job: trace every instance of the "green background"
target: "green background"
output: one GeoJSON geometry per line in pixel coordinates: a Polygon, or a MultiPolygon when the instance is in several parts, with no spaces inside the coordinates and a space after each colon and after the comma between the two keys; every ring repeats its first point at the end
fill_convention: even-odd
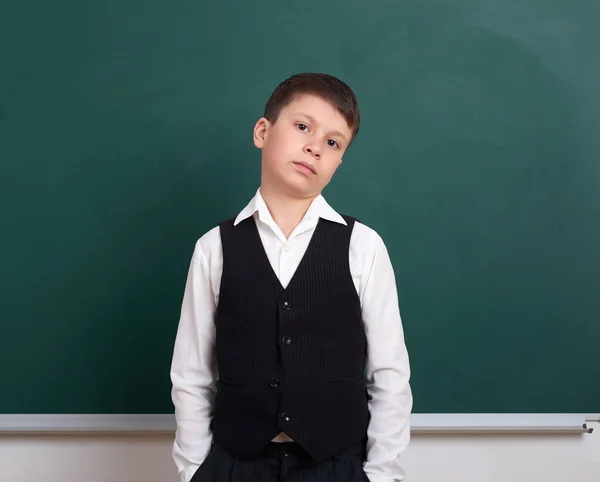
{"type": "Polygon", "coordinates": [[[171,413],[169,369],[185,280],[195,241],[222,219],[237,215],[258,187],[260,158],[250,135],[271,91],[283,78],[300,71],[327,71],[350,83],[359,98],[363,119],[359,135],[325,196],[337,211],[355,216],[382,235],[394,264],[407,343],[411,358],[415,413],[470,412],[598,412],[600,405],[600,222],[600,4],[581,0],[427,1],[306,1],[204,2],[183,0],[15,2],[3,1],[0,6],[0,413],[171,413]]]}

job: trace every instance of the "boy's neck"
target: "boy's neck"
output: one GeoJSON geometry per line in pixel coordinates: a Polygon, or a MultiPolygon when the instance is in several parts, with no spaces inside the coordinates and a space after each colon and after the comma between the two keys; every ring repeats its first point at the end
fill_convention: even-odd
{"type": "Polygon", "coordinates": [[[307,198],[297,198],[267,187],[261,184],[260,192],[274,221],[278,225],[287,240],[296,227],[302,220],[312,202],[318,195],[307,198]]]}

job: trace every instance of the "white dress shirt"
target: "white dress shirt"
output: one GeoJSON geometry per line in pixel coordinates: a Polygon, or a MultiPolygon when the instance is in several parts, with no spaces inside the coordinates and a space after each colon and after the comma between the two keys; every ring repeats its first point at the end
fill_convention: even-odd
{"type": "MultiPolygon", "coordinates": [[[[409,384],[410,368],[399,310],[394,272],[384,243],[377,232],[356,221],[351,237],[349,251],[350,272],[360,300],[367,345],[366,386],[371,399],[368,403],[371,419],[368,427],[367,457],[364,469],[371,482],[394,482],[405,479],[401,455],[409,443],[410,433],[409,419],[412,406],[412,392],[409,384]]],[[[183,482],[188,482],[208,454],[212,440],[210,424],[218,374],[215,358],[215,325],[214,318],[218,302],[223,260],[220,232],[218,225],[197,241],[189,269],[171,367],[172,392],[177,428],[173,449],[173,457],[183,482]]],[[[259,191],[236,218],[235,225],[248,217],[254,217],[263,246],[273,269],[284,288],[289,283],[305,252],[320,218],[346,225],[343,218],[320,195],[313,201],[302,220],[287,239],[273,219],[259,191]]],[[[285,434],[280,434],[274,441],[286,440],[285,434]]]]}

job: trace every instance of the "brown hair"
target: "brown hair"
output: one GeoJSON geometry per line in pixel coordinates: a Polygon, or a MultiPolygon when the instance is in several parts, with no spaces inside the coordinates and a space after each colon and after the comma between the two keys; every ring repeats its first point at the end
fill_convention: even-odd
{"type": "Polygon", "coordinates": [[[355,94],[347,84],[335,77],[324,73],[300,73],[292,76],[280,83],[272,93],[265,107],[264,117],[272,123],[276,122],[281,110],[293,100],[297,94],[313,94],[328,102],[336,108],[345,119],[352,132],[351,144],[358,132],[360,123],[360,112],[355,94]]]}

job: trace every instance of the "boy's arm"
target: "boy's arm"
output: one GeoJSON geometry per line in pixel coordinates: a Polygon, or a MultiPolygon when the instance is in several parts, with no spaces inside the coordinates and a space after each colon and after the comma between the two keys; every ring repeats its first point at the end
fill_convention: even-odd
{"type": "Polygon", "coordinates": [[[405,475],[401,455],[408,445],[410,437],[410,415],[412,408],[412,394],[409,382],[410,374],[409,359],[405,343],[402,323],[399,310],[394,271],[384,241],[373,231],[372,246],[372,259],[367,259],[364,268],[366,282],[362,299],[362,312],[367,340],[367,362],[366,375],[367,389],[370,396],[369,407],[371,418],[368,428],[367,457],[364,470],[371,482],[391,482],[405,480],[405,475]]]}
{"type": "Polygon", "coordinates": [[[189,269],[182,305],[181,314],[175,344],[170,375],[172,383],[172,400],[174,404],[177,427],[172,455],[183,482],[189,482],[199,466],[208,454],[212,440],[210,426],[214,398],[216,391],[217,370],[214,353],[215,327],[214,322],[215,302],[211,286],[207,259],[198,242],[189,269]]]}

